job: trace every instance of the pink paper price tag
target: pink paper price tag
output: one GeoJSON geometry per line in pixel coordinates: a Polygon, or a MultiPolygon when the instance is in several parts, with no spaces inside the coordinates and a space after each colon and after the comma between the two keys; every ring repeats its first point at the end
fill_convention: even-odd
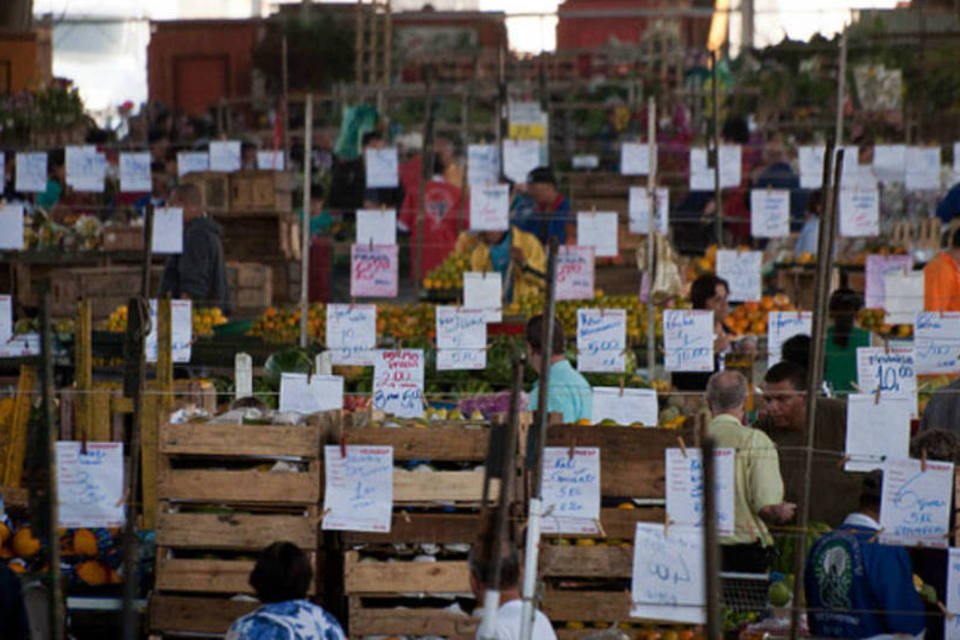
{"type": "Polygon", "coordinates": [[[372,297],[393,298],[397,296],[398,290],[398,251],[396,245],[382,245],[364,246],[354,244],[351,249],[351,297],[372,297]]]}

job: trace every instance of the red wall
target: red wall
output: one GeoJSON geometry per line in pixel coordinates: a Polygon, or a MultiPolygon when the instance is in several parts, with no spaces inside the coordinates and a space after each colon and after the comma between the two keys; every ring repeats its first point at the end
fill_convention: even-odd
{"type": "Polygon", "coordinates": [[[258,20],[190,20],[151,22],[151,35],[147,55],[149,100],[158,100],[173,107],[195,114],[203,113],[210,107],[215,106],[221,93],[225,98],[250,96],[251,92],[252,54],[262,34],[262,22],[258,20]],[[178,67],[180,74],[188,73],[178,79],[178,67]],[[216,77],[205,78],[210,73],[216,77]]]}
{"type": "MultiPolygon", "coordinates": [[[[601,47],[608,44],[614,39],[621,42],[634,43],[638,42],[649,20],[656,20],[656,17],[638,16],[586,17],[564,15],[564,11],[588,11],[655,9],[662,7],[666,9],[678,9],[690,7],[691,3],[677,0],[567,0],[560,5],[558,10],[559,18],[557,28],[557,50],[601,47]]],[[[680,31],[681,37],[688,46],[701,47],[705,45],[706,33],[709,27],[710,18],[683,17],[680,31]]]]}

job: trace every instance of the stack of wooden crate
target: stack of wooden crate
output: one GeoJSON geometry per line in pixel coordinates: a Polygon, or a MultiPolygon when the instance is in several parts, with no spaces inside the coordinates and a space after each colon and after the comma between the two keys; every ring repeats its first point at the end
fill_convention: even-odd
{"type": "Polygon", "coordinates": [[[678,436],[692,442],[692,433],[685,431],[660,429],[555,425],[548,429],[547,447],[598,447],[600,451],[600,477],[602,504],[600,533],[593,536],[550,535],[544,537],[541,547],[540,572],[544,585],[542,609],[555,625],[561,640],[577,638],[617,624],[630,625],[630,583],[633,559],[633,539],[636,522],[664,522],[666,512],[662,506],[637,506],[633,499],[659,501],[665,498],[664,452],[668,448],[678,446],[678,436]]]}
{"type": "Polygon", "coordinates": [[[222,635],[232,621],[257,606],[256,601],[235,599],[236,594],[253,594],[248,579],[258,552],[274,541],[291,541],[307,551],[317,577],[310,593],[317,594],[320,581],[320,538],[318,534],[322,480],[322,445],[331,429],[339,420],[339,412],[311,415],[307,424],[290,426],[207,423],[163,424],[159,432],[159,447],[156,585],[150,604],[150,628],[157,634],[205,633],[222,635]],[[289,468],[284,471],[270,469],[281,460],[289,468]],[[298,470],[288,470],[292,463],[298,470]]]}
{"type": "Polygon", "coordinates": [[[411,636],[474,637],[477,621],[463,611],[469,611],[470,589],[467,552],[479,533],[479,505],[482,498],[484,472],[476,466],[483,464],[488,447],[489,427],[466,427],[463,422],[431,423],[431,427],[413,426],[382,428],[365,426],[346,424],[343,437],[347,445],[393,446],[396,467],[394,474],[394,513],[389,534],[345,533],[341,536],[345,547],[344,589],[348,599],[349,634],[353,639],[371,635],[411,636]],[[404,468],[405,463],[429,460],[436,470],[426,471],[404,468]]]}

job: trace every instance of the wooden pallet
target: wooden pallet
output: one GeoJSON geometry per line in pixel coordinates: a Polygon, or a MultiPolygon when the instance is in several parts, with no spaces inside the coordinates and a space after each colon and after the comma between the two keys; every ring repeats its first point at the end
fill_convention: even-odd
{"type": "Polygon", "coordinates": [[[239,602],[229,599],[236,594],[253,595],[248,580],[257,553],[272,542],[283,540],[294,542],[308,553],[316,577],[310,593],[316,596],[322,575],[319,530],[322,481],[322,446],[332,425],[339,420],[339,412],[311,417],[306,426],[271,426],[210,423],[162,424],[158,436],[158,469],[157,558],[155,591],[150,602],[150,627],[155,633],[224,633],[235,618],[257,606],[255,602],[239,602]],[[284,472],[266,470],[278,459],[297,460],[306,466],[306,471],[284,472]]]}
{"type": "MultiPolygon", "coordinates": [[[[440,558],[437,562],[416,562],[400,557],[392,545],[447,544],[473,544],[479,532],[479,511],[484,479],[482,470],[440,470],[429,473],[396,468],[394,475],[394,512],[391,531],[386,534],[343,532],[342,539],[346,551],[344,559],[344,590],[347,596],[349,633],[352,638],[372,635],[411,636],[474,637],[477,621],[468,615],[444,610],[445,601],[430,598],[470,593],[469,572],[464,553],[440,558]],[[409,595],[422,594],[426,599],[409,595]],[[442,511],[438,503],[447,505],[442,511]]],[[[346,425],[343,432],[343,443],[393,446],[395,463],[413,460],[430,460],[433,464],[462,463],[481,464],[487,454],[489,428],[466,428],[463,424],[443,422],[424,428],[409,426],[386,428],[346,425]]],[[[497,496],[495,486],[491,497],[497,496]]]]}

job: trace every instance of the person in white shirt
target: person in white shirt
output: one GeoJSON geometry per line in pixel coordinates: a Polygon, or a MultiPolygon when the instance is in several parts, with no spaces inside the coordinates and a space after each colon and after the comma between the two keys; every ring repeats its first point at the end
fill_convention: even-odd
{"type": "MultiPolygon", "coordinates": [[[[501,554],[500,577],[500,605],[497,613],[494,637],[498,640],[520,640],[522,604],[520,589],[520,569],[518,555],[515,549],[510,548],[501,554]]],[[[478,602],[482,605],[489,580],[488,575],[492,567],[481,561],[476,544],[469,554],[470,580],[472,590],[478,602]]],[[[534,613],[534,622],[531,636],[532,640],[558,640],[547,616],[537,609],[534,613]]],[[[478,610],[475,614],[482,617],[482,611],[478,610]]],[[[481,638],[479,627],[476,638],[481,638]]]]}

